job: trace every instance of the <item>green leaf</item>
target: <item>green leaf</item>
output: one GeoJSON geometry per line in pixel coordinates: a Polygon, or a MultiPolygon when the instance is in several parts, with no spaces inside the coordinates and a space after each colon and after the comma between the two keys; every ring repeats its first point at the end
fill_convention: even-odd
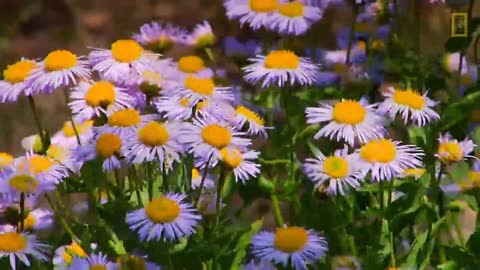
{"type": "Polygon", "coordinates": [[[480,233],[479,231],[475,231],[470,237],[466,244],[466,245],[470,251],[474,254],[478,254],[478,253],[480,250],[480,233]]]}
{"type": "Polygon", "coordinates": [[[387,220],[383,219],[382,221],[381,234],[379,243],[382,248],[381,248],[378,253],[385,258],[386,257],[392,252],[390,242],[390,232],[388,222],[387,220]]]}
{"type": "Polygon", "coordinates": [[[462,161],[454,165],[449,174],[451,178],[454,182],[459,182],[464,181],[467,179],[470,168],[468,164],[466,162],[462,161]]]}
{"type": "Polygon", "coordinates": [[[409,128],[408,130],[409,138],[411,142],[417,145],[424,145],[427,143],[426,132],[425,134],[425,129],[420,127],[416,127],[412,128],[409,128]]]}
{"type": "Polygon", "coordinates": [[[467,95],[459,101],[451,104],[446,107],[442,114],[442,118],[441,122],[443,131],[444,130],[448,129],[458,123],[465,120],[469,117],[471,109],[473,109],[475,105],[480,103],[480,91],[478,92],[474,92],[467,95]]]}
{"type": "Polygon", "coordinates": [[[273,192],[275,188],[273,182],[269,180],[262,175],[261,174],[258,180],[258,183],[261,189],[269,193],[273,192]]]}
{"type": "Polygon", "coordinates": [[[250,230],[243,234],[239,239],[237,244],[235,248],[235,255],[232,264],[230,268],[232,270],[236,270],[240,269],[240,267],[246,254],[246,250],[250,243],[252,238],[255,234],[259,232],[263,225],[263,219],[260,219],[251,224],[250,230]]]}

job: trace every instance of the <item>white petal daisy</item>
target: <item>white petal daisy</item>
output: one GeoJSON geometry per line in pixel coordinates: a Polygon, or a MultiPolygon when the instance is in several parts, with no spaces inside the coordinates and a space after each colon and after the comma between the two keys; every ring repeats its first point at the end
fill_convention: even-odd
{"type": "Polygon", "coordinates": [[[398,142],[393,141],[386,139],[374,139],[364,145],[356,151],[359,155],[359,160],[366,168],[365,173],[370,172],[372,181],[380,182],[381,181],[388,181],[400,175],[408,168],[414,168],[422,166],[421,158],[424,154],[421,149],[413,145],[402,145],[398,142]]]}
{"type": "Polygon", "coordinates": [[[88,145],[83,145],[75,149],[74,157],[77,162],[85,162],[100,157],[103,161],[102,167],[104,171],[110,171],[121,167],[121,157],[123,157],[122,148],[124,144],[124,139],[117,135],[113,133],[107,133],[109,132],[96,135],[92,141],[88,145]]]}
{"type": "Polygon", "coordinates": [[[154,50],[158,49],[161,50],[167,49],[176,43],[180,43],[184,39],[186,35],[186,31],[183,29],[169,23],[155,22],[150,22],[152,23],[145,24],[140,27],[140,33],[135,34],[131,37],[139,43],[148,48],[154,50]]]}
{"type": "Polygon", "coordinates": [[[304,85],[310,85],[314,83],[318,75],[318,69],[317,65],[313,64],[309,59],[297,56],[294,52],[285,50],[278,50],[274,51],[271,51],[267,56],[259,55],[254,58],[248,59],[253,63],[241,69],[246,73],[244,77],[247,82],[254,84],[262,81],[261,85],[263,88],[275,85],[281,87],[285,86],[304,85]]]}
{"type": "Polygon", "coordinates": [[[165,94],[166,96],[179,95],[183,98],[188,98],[194,105],[201,101],[212,100],[218,102],[226,102],[233,101],[234,98],[231,87],[220,87],[216,86],[212,78],[197,77],[193,75],[188,75],[184,80],[179,83],[174,84],[168,89],[166,89],[165,94]]]}
{"type": "Polygon", "coordinates": [[[448,163],[458,162],[466,159],[467,158],[472,158],[476,159],[476,156],[470,155],[474,150],[476,146],[473,141],[467,138],[460,142],[452,137],[449,133],[444,135],[440,135],[439,142],[439,147],[437,152],[436,157],[440,159],[441,162],[448,163]]]}
{"type": "Polygon", "coordinates": [[[247,133],[251,135],[256,135],[260,134],[261,136],[266,137],[267,135],[266,130],[270,128],[265,126],[265,122],[263,118],[258,114],[252,110],[242,105],[238,105],[235,109],[235,118],[237,127],[240,129],[245,126],[247,127],[247,133]]]}
{"type": "Polygon", "coordinates": [[[52,136],[51,141],[52,144],[58,144],[63,146],[67,148],[72,148],[78,146],[77,134],[80,140],[80,143],[87,143],[93,136],[93,129],[92,129],[94,121],[92,120],[86,120],[88,121],[74,122],[75,130],[73,127],[71,121],[66,121],[63,126],[61,130],[60,130],[52,136]]]}
{"type": "Polygon", "coordinates": [[[213,70],[207,67],[203,59],[198,56],[192,55],[188,55],[180,58],[179,59],[175,66],[178,71],[178,76],[182,78],[186,78],[187,76],[192,75],[203,78],[213,78],[214,74],[213,70]]]}
{"type": "Polygon", "coordinates": [[[158,116],[153,114],[141,115],[139,111],[135,109],[131,108],[125,108],[118,111],[112,113],[108,115],[107,124],[103,126],[99,127],[94,127],[94,130],[99,133],[103,133],[107,132],[116,134],[120,136],[120,137],[124,137],[136,132],[136,129],[141,125],[154,120],[158,118],[158,116]]]}
{"type": "Polygon", "coordinates": [[[196,49],[200,49],[211,46],[216,42],[216,38],[210,25],[207,21],[205,21],[200,24],[196,25],[192,33],[189,34],[184,37],[183,43],[187,45],[195,47],[196,49]]]}
{"type": "Polygon", "coordinates": [[[306,112],[307,124],[313,124],[330,122],[320,129],[314,136],[315,140],[321,137],[327,137],[333,140],[341,141],[344,140],[350,145],[354,145],[356,138],[362,143],[365,143],[372,139],[383,137],[385,132],[382,118],[374,112],[374,105],[368,105],[365,99],[359,101],[351,100],[344,100],[337,102],[334,106],[327,104],[321,103],[319,107],[307,107],[306,112]]]}
{"type": "Polygon", "coordinates": [[[13,102],[17,101],[18,97],[23,94],[31,92],[29,84],[24,83],[32,71],[36,68],[37,64],[34,60],[22,59],[21,60],[13,64],[7,66],[7,67],[3,72],[3,80],[0,80],[0,102],[13,102]]]}
{"type": "Polygon", "coordinates": [[[79,257],[75,257],[70,265],[69,264],[68,270],[115,270],[118,268],[116,264],[108,260],[106,255],[100,253],[98,254],[92,254],[85,258],[79,257]]]}
{"type": "Polygon", "coordinates": [[[303,0],[290,1],[292,2],[279,3],[277,11],[272,14],[271,18],[266,25],[270,29],[278,32],[282,34],[301,35],[305,33],[313,23],[321,19],[323,14],[322,15],[322,10],[318,7],[309,5],[303,0]]]}
{"type": "Polygon", "coordinates": [[[50,182],[57,184],[61,182],[61,181],[69,175],[66,168],[55,160],[47,155],[41,155],[30,153],[28,153],[24,156],[19,157],[14,160],[14,167],[16,167],[21,171],[28,170],[33,176],[41,181],[50,182]]]}
{"type": "Polygon", "coordinates": [[[70,95],[71,102],[68,104],[74,115],[75,121],[83,121],[88,120],[95,116],[99,117],[103,114],[110,114],[121,109],[130,107],[133,102],[133,98],[125,92],[125,89],[117,87],[111,83],[106,81],[101,81],[95,82],[83,82],[73,89],[70,95]]]}
{"type": "Polygon", "coordinates": [[[427,93],[422,95],[419,93],[409,88],[404,90],[396,89],[391,87],[384,93],[385,99],[377,108],[377,112],[382,115],[388,115],[391,119],[395,119],[396,115],[400,115],[406,125],[409,120],[417,126],[423,126],[441,118],[432,108],[436,103],[427,97],[427,93]]]}
{"type": "Polygon", "coordinates": [[[53,263],[55,267],[55,269],[66,270],[70,265],[74,259],[75,258],[85,258],[88,256],[87,255],[83,249],[77,242],[73,241],[72,240],[72,244],[68,245],[61,246],[55,250],[55,254],[53,259],[53,263]]]}
{"type": "Polygon", "coordinates": [[[252,29],[256,30],[264,26],[268,25],[272,20],[274,12],[278,10],[279,3],[286,1],[272,0],[225,0],[224,5],[226,10],[226,14],[229,19],[238,19],[241,25],[248,23],[252,29]]]}
{"type": "Polygon", "coordinates": [[[167,119],[172,120],[186,120],[192,117],[193,108],[194,104],[190,100],[189,98],[178,95],[172,96],[163,96],[158,98],[154,101],[154,105],[159,113],[164,115],[167,119]]]}
{"type": "Polygon", "coordinates": [[[24,220],[24,229],[38,231],[47,229],[52,228],[52,227],[54,223],[54,215],[52,211],[45,209],[34,209],[34,210],[28,213],[24,220]]]}
{"type": "Polygon", "coordinates": [[[82,59],[84,57],[79,57],[67,50],[55,50],[57,51],[50,52],[44,60],[38,64],[36,68],[32,70],[26,81],[26,82],[31,88],[25,93],[28,95],[34,95],[42,93],[49,94],[58,88],[77,84],[78,80],[90,78],[91,72],[88,66],[88,61],[82,59]]]}
{"type": "Polygon", "coordinates": [[[124,40],[118,40],[112,44],[110,50],[106,49],[94,49],[89,55],[89,60],[93,70],[99,72],[104,78],[116,82],[120,82],[124,76],[127,76],[131,73],[140,74],[147,70],[152,70],[153,63],[159,55],[152,52],[146,51],[136,41],[129,39],[124,40]]]}
{"type": "Polygon", "coordinates": [[[183,202],[187,195],[170,193],[163,196],[155,198],[147,204],[144,208],[127,213],[126,221],[132,231],[137,231],[141,241],[160,240],[162,239],[171,242],[182,239],[194,233],[198,222],[201,218],[195,211],[191,204],[183,202]]]}
{"type": "Polygon", "coordinates": [[[254,236],[252,240],[252,254],[261,261],[267,261],[287,267],[287,265],[291,265],[295,270],[307,270],[307,264],[312,264],[321,258],[325,256],[328,246],[326,239],[324,237],[320,237],[315,231],[305,229],[301,227],[286,227],[282,228],[277,228],[275,232],[271,232],[263,231],[254,236]]]}
{"type": "Polygon", "coordinates": [[[351,188],[355,189],[359,187],[365,175],[365,168],[362,168],[357,154],[348,154],[348,147],[343,148],[345,149],[338,150],[331,156],[325,156],[321,153],[316,153],[316,159],[308,158],[303,166],[306,174],[311,181],[314,182],[316,187],[320,187],[321,186],[326,187],[326,191],[328,195],[345,195],[347,189],[351,188]]]}

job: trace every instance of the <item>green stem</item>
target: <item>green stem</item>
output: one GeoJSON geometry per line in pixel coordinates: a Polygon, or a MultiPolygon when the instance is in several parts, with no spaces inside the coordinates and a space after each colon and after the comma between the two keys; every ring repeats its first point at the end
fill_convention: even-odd
{"type": "Polygon", "coordinates": [[[393,233],[390,233],[390,246],[391,250],[390,257],[391,263],[391,267],[394,268],[396,267],[395,254],[393,233]]]}
{"type": "Polygon", "coordinates": [[[20,194],[20,225],[19,232],[22,232],[24,230],[25,212],[25,194],[26,193],[22,192],[20,194]]]}
{"type": "Polygon", "coordinates": [[[67,109],[68,114],[68,118],[72,126],[78,145],[81,145],[81,141],[79,135],[79,134],[74,121],[72,115],[71,111],[68,106],[69,101],[69,97],[67,91],[67,90],[64,86],[63,90],[65,102],[67,109]]]}
{"type": "Polygon", "coordinates": [[[346,56],[345,64],[348,65],[350,64],[351,52],[353,44],[355,31],[356,20],[358,13],[358,8],[357,4],[353,3],[352,8],[352,19],[350,23],[350,29],[348,42],[346,56]]]}
{"type": "Polygon", "coordinates": [[[134,165],[130,165],[132,166],[129,166],[129,178],[133,187],[135,190],[137,201],[138,205],[142,207],[143,207],[143,203],[141,197],[140,190],[140,186],[138,180],[138,178],[135,166],[134,165]]]}
{"type": "Polygon", "coordinates": [[[390,205],[392,201],[393,191],[394,183],[395,179],[393,179],[389,182],[388,193],[387,206],[389,206],[390,205]]]}
{"type": "Polygon", "coordinates": [[[146,163],[145,165],[144,163],[145,172],[148,183],[147,184],[147,189],[149,201],[152,201],[153,197],[153,170],[151,170],[150,163],[146,163]]]}
{"type": "Polygon", "coordinates": [[[41,153],[45,155],[48,148],[48,143],[46,138],[45,137],[44,128],[43,130],[42,124],[40,120],[39,114],[37,110],[33,96],[29,95],[27,96],[29,103],[34,118],[40,138],[42,145],[42,149],[41,153]]]}
{"type": "Polygon", "coordinates": [[[211,154],[206,163],[200,184],[200,187],[199,185],[197,196],[194,202],[194,205],[196,208],[199,201],[204,187],[205,181],[207,175],[211,160],[213,156],[213,154],[211,154]]]}
{"type": "Polygon", "coordinates": [[[277,225],[279,228],[283,227],[284,223],[284,222],[281,211],[278,198],[277,197],[275,188],[276,184],[276,178],[273,182],[274,189],[271,193],[270,195],[274,212],[275,217],[277,225]]]}
{"type": "Polygon", "coordinates": [[[222,192],[226,177],[227,173],[227,169],[225,165],[222,165],[220,170],[220,174],[217,188],[216,201],[216,226],[218,225],[220,218],[221,204],[222,192]]]}
{"type": "Polygon", "coordinates": [[[167,179],[167,166],[166,166],[165,162],[163,162],[162,167],[162,183],[164,192],[168,192],[169,190],[169,185],[167,179]]]}
{"type": "Polygon", "coordinates": [[[45,194],[45,197],[50,206],[54,212],[55,216],[59,218],[62,225],[72,239],[74,241],[80,244],[81,242],[79,238],[74,234],[72,229],[70,227],[66,221],[58,211],[58,209],[57,208],[48,194],[45,194]]]}
{"type": "Polygon", "coordinates": [[[384,181],[380,181],[379,184],[379,198],[380,204],[380,208],[383,212],[384,206],[384,181]]]}

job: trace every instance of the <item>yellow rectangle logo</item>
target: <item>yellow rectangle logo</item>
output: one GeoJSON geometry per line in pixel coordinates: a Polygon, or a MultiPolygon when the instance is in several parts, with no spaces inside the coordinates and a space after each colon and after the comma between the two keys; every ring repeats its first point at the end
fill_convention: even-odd
{"type": "Polygon", "coordinates": [[[454,37],[467,37],[468,35],[468,18],[467,13],[463,12],[458,12],[456,13],[451,13],[451,36],[454,37]]]}

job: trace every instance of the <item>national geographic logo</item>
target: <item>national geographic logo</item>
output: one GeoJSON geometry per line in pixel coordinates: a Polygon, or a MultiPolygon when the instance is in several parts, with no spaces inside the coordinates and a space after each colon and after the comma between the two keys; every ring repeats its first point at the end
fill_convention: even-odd
{"type": "Polygon", "coordinates": [[[467,13],[461,12],[457,13],[452,13],[451,16],[451,36],[454,37],[467,37],[468,33],[468,26],[467,13]]]}

